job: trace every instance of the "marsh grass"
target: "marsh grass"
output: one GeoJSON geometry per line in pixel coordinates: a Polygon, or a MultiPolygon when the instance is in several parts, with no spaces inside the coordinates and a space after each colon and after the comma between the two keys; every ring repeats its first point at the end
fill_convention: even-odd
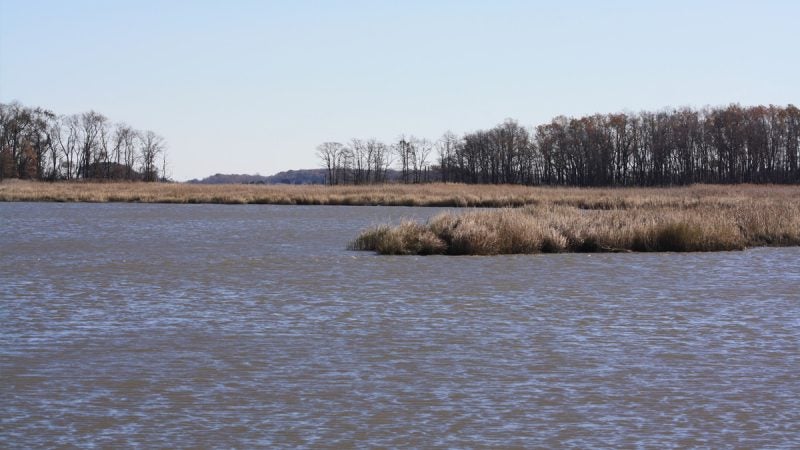
{"type": "Polygon", "coordinates": [[[701,251],[735,250],[753,246],[800,246],[800,185],[698,185],[668,188],[584,188],[446,184],[344,186],[236,185],[205,185],[174,183],[98,183],[70,182],[52,183],[6,180],[0,184],[0,201],[117,202],[323,205],[361,205],[471,207],[498,208],[494,210],[439,214],[424,224],[406,221],[395,227],[379,226],[366,230],[350,244],[350,248],[389,254],[499,254],[552,252],[701,251]]]}
{"type": "Polygon", "coordinates": [[[403,221],[399,226],[395,227],[380,225],[367,230],[357,237],[347,248],[354,250],[362,250],[369,249],[377,251],[382,254],[401,255],[415,254],[420,255],[441,254],[446,250],[445,243],[430,230],[415,221],[403,221]]]}
{"type": "Polygon", "coordinates": [[[84,182],[60,182],[54,183],[10,180],[0,181],[0,201],[117,202],[172,203],[273,204],[304,205],[373,205],[396,206],[481,207],[495,208],[533,206],[564,206],[587,210],[610,210],[673,207],[688,209],[704,206],[711,197],[720,207],[732,207],[739,204],[742,199],[760,199],[790,198],[800,196],[800,186],[748,185],[700,185],[670,188],[596,188],[530,187],[515,185],[471,185],[442,183],[410,185],[396,184],[351,186],[290,185],[208,185],[177,183],[114,182],[110,183],[84,182]]]}
{"type": "Polygon", "coordinates": [[[535,203],[540,193],[531,188],[519,186],[482,186],[451,184],[432,184],[404,185],[400,184],[349,186],[291,185],[208,185],[177,183],[153,183],[121,182],[117,183],[79,182],[61,182],[53,183],[11,180],[5,180],[0,185],[0,201],[117,202],[166,203],[269,204],[300,205],[363,205],[408,206],[491,207],[515,207],[535,203]]]}
{"type": "MultiPolygon", "coordinates": [[[[681,252],[738,250],[755,246],[800,246],[800,196],[794,191],[777,188],[775,195],[767,196],[761,188],[754,188],[752,195],[745,195],[748,188],[735,188],[735,195],[713,195],[717,189],[682,190],[693,195],[686,198],[672,197],[670,192],[664,198],[630,197],[622,201],[612,198],[613,208],[605,202],[592,209],[583,204],[566,205],[560,200],[514,209],[507,208],[459,213],[447,212],[435,216],[423,224],[410,225],[406,222],[395,228],[384,225],[365,230],[350,246],[354,249],[375,251],[379,253],[406,254],[484,255],[526,253],[581,252],[681,252]],[[403,242],[416,243],[413,233],[421,233],[420,239],[428,244],[423,252],[416,252],[414,244],[404,248],[403,242]],[[384,242],[396,233],[404,236],[391,242],[391,251],[385,251],[384,242]]],[[[593,192],[587,190],[588,203],[593,192]]]]}

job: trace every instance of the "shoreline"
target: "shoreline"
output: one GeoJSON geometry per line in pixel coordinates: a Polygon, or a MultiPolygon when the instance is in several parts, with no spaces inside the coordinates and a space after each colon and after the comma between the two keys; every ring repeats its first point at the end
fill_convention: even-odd
{"type": "Polygon", "coordinates": [[[297,185],[203,185],[183,183],[150,183],[42,182],[6,180],[0,184],[0,201],[198,204],[350,205],[465,208],[488,208],[480,211],[468,210],[440,213],[424,224],[408,221],[396,226],[381,225],[363,230],[349,245],[349,249],[372,251],[382,254],[411,254],[478,255],[583,252],[605,252],[722,251],[764,246],[800,246],[800,185],[695,185],[675,187],[625,187],[601,188],[504,185],[427,184],[392,184],[349,186],[297,185]]]}
{"type": "Polygon", "coordinates": [[[573,207],[586,210],[625,209],[658,206],[690,207],[713,200],[724,203],[749,199],[753,201],[781,198],[790,201],[800,197],[800,185],[698,185],[667,187],[579,187],[506,185],[428,184],[398,184],[329,186],[321,185],[207,185],[180,183],[107,182],[47,182],[12,180],[0,181],[0,202],[51,202],[203,204],[343,205],[384,206],[514,208],[551,205],[573,207]]]}
{"type": "Polygon", "coordinates": [[[347,247],[352,250],[370,251],[387,255],[490,255],[513,254],[622,252],[700,252],[742,250],[755,247],[779,247],[800,246],[800,187],[738,186],[694,186],[686,188],[638,189],[623,190],[608,198],[599,191],[584,191],[584,199],[549,197],[538,203],[518,208],[503,208],[479,211],[451,211],[438,214],[424,223],[406,221],[398,225],[378,225],[363,230],[347,247]]]}

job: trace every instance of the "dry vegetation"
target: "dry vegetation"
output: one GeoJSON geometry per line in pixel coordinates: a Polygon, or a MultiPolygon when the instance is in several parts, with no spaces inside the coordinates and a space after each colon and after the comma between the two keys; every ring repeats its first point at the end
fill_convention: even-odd
{"type": "Polygon", "coordinates": [[[108,202],[186,203],[261,204],[352,205],[416,206],[489,207],[513,207],[536,203],[545,192],[556,192],[551,189],[537,189],[521,186],[442,184],[427,184],[407,185],[397,184],[350,186],[297,185],[211,185],[172,183],[102,182],[60,182],[54,183],[6,180],[0,183],[0,201],[108,202]]]}
{"type": "Polygon", "coordinates": [[[523,208],[439,214],[424,224],[406,221],[395,227],[383,225],[364,230],[349,246],[355,250],[371,250],[383,254],[426,254],[475,255],[570,252],[685,251],[710,251],[737,250],[755,246],[800,246],[800,187],[792,186],[696,186],[681,188],[641,189],[534,189],[541,196],[523,208]]]}
{"type": "Polygon", "coordinates": [[[700,185],[670,188],[581,188],[446,184],[346,186],[231,185],[201,185],[170,183],[92,183],[74,182],[50,183],[6,180],[0,184],[0,201],[138,202],[185,203],[427,206],[501,208],[494,210],[439,214],[424,224],[405,222],[395,227],[384,225],[365,230],[351,245],[351,249],[372,250],[386,254],[499,254],[580,251],[701,251],[732,250],[755,246],[781,246],[800,245],[800,186],[770,185],[700,185]]]}
{"type": "Polygon", "coordinates": [[[669,188],[600,188],[532,187],[517,185],[476,185],[436,183],[430,184],[393,184],[350,186],[298,185],[213,185],[174,183],[110,182],[60,182],[52,183],[6,179],[0,183],[0,201],[94,202],[192,203],[346,205],[477,207],[496,208],[530,206],[570,206],[582,209],[634,209],[662,207],[690,208],[702,204],[729,205],[749,201],[759,203],[763,201],[795,202],[800,195],[800,187],[784,185],[699,185],[669,188]]]}

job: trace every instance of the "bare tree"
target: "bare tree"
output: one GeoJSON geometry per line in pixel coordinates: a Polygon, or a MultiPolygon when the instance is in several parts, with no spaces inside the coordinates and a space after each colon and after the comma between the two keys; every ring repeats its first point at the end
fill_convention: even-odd
{"type": "Polygon", "coordinates": [[[336,142],[327,142],[320,144],[317,148],[317,155],[322,161],[327,171],[326,179],[329,185],[333,185],[337,184],[337,176],[339,159],[343,148],[343,144],[336,142]]]}
{"type": "Polygon", "coordinates": [[[140,141],[141,172],[144,181],[158,181],[158,169],[156,165],[157,158],[164,150],[164,141],[162,137],[151,131],[145,131],[142,135],[140,141]]]}
{"type": "Polygon", "coordinates": [[[362,139],[352,138],[348,150],[352,158],[353,180],[353,184],[363,184],[368,182],[367,172],[369,165],[366,143],[362,139]]]}
{"type": "Polygon", "coordinates": [[[164,145],[161,150],[162,166],[161,177],[160,181],[165,182],[169,182],[172,174],[168,174],[167,169],[168,166],[167,151],[166,145],[164,145]]]}
{"type": "Polygon", "coordinates": [[[452,172],[455,162],[456,147],[459,139],[455,134],[450,131],[446,131],[443,135],[436,143],[436,147],[438,156],[438,161],[440,172],[440,179],[444,182],[452,181],[452,172]]]}
{"type": "Polygon", "coordinates": [[[108,179],[111,175],[110,170],[110,151],[111,139],[112,139],[110,130],[107,124],[100,128],[100,131],[98,141],[98,149],[95,156],[94,164],[96,173],[95,177],[100,178],[100,177],[108,179]]]}
{"type": "Polygon", "coordinates": [[[344,145],[338,154],[337,161],[337,174],[336,172],[337,183],[342,184],[353,184],[354,182],[353,176],[354,156],[352,149],[344,145]]]}
{"type": "Polygon", "coordinates": [[[132,179],[136,153],[135,148],[138,137],[138,133],[131,127],[124,123],[116,123],[114,129],[111,147],[111,157],[113,157],[113,168],[109,177],[116,179],[132,179]]]}
{"type": "Polygon", "coordinates": [[[47,179],[55,180],[60,177],[60,171],[59,166],[61,161],[58,140],[62,130],[61,118],[57,116],[54,116],[49,125],[50,131],[49,133],[51,137],[48,146],[49,158],[51,166],[47,179]]]}
{"type": "Polygon", "coordinates": [[[401,179],[403,183],[407,183],[410,181],[410,177],[413,157],[413,152],[414,152],[412,143],[410,139],[406,139],[405,135],[401,135],[393,146],[394,153],[398,156],[401,167],[401,179]]]}
{"type": "Polygon", "coordinates": [[[52,129],[51,125],[55,118],[55,114],[48,110],[41,108],[35,108],[31,110],[31,126],[27,139],[33,148],[32,160],[27,163],[35,168],[31,178],[40,179],[45,179],[46,160],[48,156],[52,141],[52,129]]]}
{"type": "Polygon", "coordinates": [[[58,125],[54,129],[54,139],[64,157],[66,168],[65,178],[69,180],[76,177],[78,168],[77,160],[79,152],[80,131],[79,118],[76,114],[69,116],[60,116],[58,125]]]}
{"type": "Polygon", "coordinates": [[[85,178],[92,178],[97,175],[93,169],[92,164],[100,158],[95,155],[101,150],[100,141],[101,134],[107,123],[106,117],[94,111],[90,111],[79,115],[80,147],[81,151],[80,158],[80,171],[79,175],[85,178]]]}
{"type": "Polygon", "coordinates": [[[423,138],[418,138],[413,140],[414,144],[414,179],[415,183],[425,182],[429,182],[429,169],[430,163],[429,159],[434,147],[432,142],[423,138]]]}
{"type": "Polygon", "coordinates": [[[13,102],[2,107],[2,129],[0,129],[0,151],[2,151],[2,155],[0,155],[0,178],[9,177],[18,178],[20,174],[22,148],[26,141],[25,136],[31,123],[30,111],[18,102],[13,102]]]}
{"type": "Polygon", "coordinates": [[[141,140],[141,133],[135,130],[131,129],[124,136],[122,144],[122,153],[126,174],[125,178],[130,180],[134,178],[134,167],[137,162],[138,156],[136,150],[137,143],[141,140]]]}

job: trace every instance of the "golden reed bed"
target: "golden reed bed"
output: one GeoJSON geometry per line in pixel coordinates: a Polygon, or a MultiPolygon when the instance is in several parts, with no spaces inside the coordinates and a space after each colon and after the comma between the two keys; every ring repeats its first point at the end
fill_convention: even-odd
{"type": "Polygon", "coordinates": [[[424,224],[408,221],[394,227],[383,225],[364,230],[350,245],[350,249],[375,251],[385,254],[502,254],[577,251],[701,251],[732,250],[755,246],[800,246],[800,186],[754,185],[699,185],[669,188],[580,188],[442,184],[409,185],[339,186],[200,185],[172,183],[49,183],[6,180],[0,184],[0,201],[117,202],[336,205],[487,207],[500,209],[439,214],[424,224]]]}
{"type": "Polygon", "coordinates": [[[800,197],[800,186],[752,185],[701,185],[667,188],[596,188],[530,187],[514,185],[496,185],[432,184],[407,185],[397,184],[359,186],[281,185],[209,185],[174,183],[115,182],[109,183],[81,182],[60,182],[54,183],[13,180],[0,181],[0,201],[91,202],[192,203],[253,204],[368,205],[405,206],[490,207],[517,207],[529,205],[550,205],[573,206],[585,209],[611,209],[662,206],[679,206],[688,207],[699,202],[725,204],[733,202],[767,200],[792,201],[800,197]]]}
{"type": "Polygon", "coordinates": [[[406,220],[398,226],[380,225],[364,230],[348,247],[354,250],[369,250],[384,254],[424,254],[479,255],[534,253],[579,252],[678,251],[712,251],[735,250],[758,246],[800,246],[800,186],[740,186],[698,186],[650,189],[533,189],[535,200],[520,208],[506,208],[458,213],[448,212],[437,215],[424,224],[406,220]]]}
{"type": "Polygon", "coordinates": [[[514,207],[537,202],[546,190],[515,186],[441,184],[402,185],[396,184],[358,186],[282,185],[210,185],[175,183],[152,183],[130,182],[108,183],[80,182],[60,182],[54,183],[7,180],[0,184],[0,201],[106,202],[184,203],[259,204],[353,205],[416,206],[488,207],[514,207]]]}

